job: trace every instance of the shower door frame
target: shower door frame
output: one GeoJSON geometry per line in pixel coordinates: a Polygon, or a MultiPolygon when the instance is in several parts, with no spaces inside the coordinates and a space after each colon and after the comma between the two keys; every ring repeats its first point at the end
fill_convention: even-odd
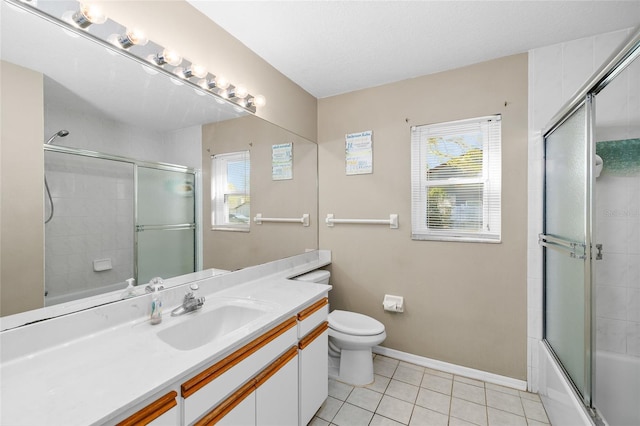
{"type": "MultiPolygon", "coordinates": [[[[596,95],[606,87],[619,74],[629,65],[640,56],[640,27],[638,27],[621,47],[619,51],[611,56],[556,114],[542,133],[544,140],[578,110],[584,104],[586,108],[585,133],[586,166],[585,191],[585,266],[584,282],[585,296],[585,344],[584,351],[586,359],[584,371],[585,375],[585,392],[580,392],[546,339],[546,302],[543,302],[543,341],[576,396],[588,410],[591,416],[595,418],[595,409],[592,397],[595,386],[595,371],[597,367],[593,365],[592,359],[596,349],[595,332],[596,328],[595,303],[595,283],[593,279],[592,239],[594,234],[594,226],[593,221],[595,178],[593,174],[595,153],[595,133],[596,95]]],[[[542,300],[546,300],[546,258],[546,247],[543,251],[543,291],[545,295],[542,300]]],[[[546,222],[546,195],[543,200],[543,227],[546,222]]],[[[542,188],[546,188],[545,180],[542,188]]]]}
{"type": "Polygon", "coordinates": [[[194,272],[198,271],[202,269],[201,262],[202,257],[201,253],[200,225],[200,190],[201,178],[198,170],[189,167],[169,164],[165,163],[139,162],[134,163],[134,273],[136,285],[140,285],[139,252],[139,236],[140,232],[149,231],[170,231],[193,230],[194,234],[193,248],[194,252],[194,272]],[[141,225],[139,222],[139,167],[189,174],[193,174],[195,190],[194,199],[194,223],[168,224],[163,224],[141,225]]]}
{"type": "Polygon", "coordinates": [[[189,167],[167,163],[138,160],[133,158],[77,148],[55,145],[43,144],[44,151],[48,151],[86,157],[119,162],[133,165],[133,176],[134,198],[133,196],[134,210],[133,216],[134,222],[134,226],[132,230],[134,247],[133,248],[133,253],[134,273],[137,285],[138,266],[137,215],[138,209],[137,202],[138,198],[137,193],[138,186],[137,177],[137,167],[143,167],[178,172],[190,173],[194,174],[196,191],[195,190],[194,210],[195,223],[194,232],[194,268],[196,272],[202,269],[202,256],[201,217],[202,195],[200,190],[202,179],[200,170],[189,167]]]}
{"type": "Polygon", "coordinates": [[[586,407],[592,407],[592,396],[594,373],[592,358],[595,348],[595,337],[593,333],[595,329],[595,300],[592,296],[593,292],[592,259],[592,237],[594,232],[593,221],[593,195],[595,184],[593,173],[595,146],[594,131],[595,119],[594,96],[590,92],[580,101],[575,103],[572,108],[567,110],[560,120],[543,132],[545,171],[543,178],[543,232],[540,236],[540,244],[544,247],[543,254],[543,325],[543,340],[566,379],[570,383],[576,395],[586,407]],[[583,245],[584,253],[575,254],[575,242],[569,242],[562,239],[557,239],[547,235],[546,223],[547,199],[546,195],[547,181],[546,176],[547,138],[584,106],[585,110],[584,133],[584,153],[587,160],[585,166],[584,194],[585,194],[583,214],[584,224],[582,242],[578,245],[583,245]],[[584,343],[583,352],[584,356],[583,381],[584,385],[583,390],[579,388],[551,344],[546,338],[547,334],[547,276],[546,272],[547,258],[547,250],[550,248],[554,249],[559,248],[566,253],[583,261],[584,279],[583,285],[584,297],[584,343]],[[568,243],[572,243],[572,250],[567,249],[568,243]]]}

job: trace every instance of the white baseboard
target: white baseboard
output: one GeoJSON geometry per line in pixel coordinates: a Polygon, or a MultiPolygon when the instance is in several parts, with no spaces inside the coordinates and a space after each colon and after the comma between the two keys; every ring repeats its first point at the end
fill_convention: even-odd
{"type": "Polygon", "coordinates": [[[453,374],[475,379],[494,384],[513,388],[524,391],[527,391],[527,382],[525,381],[512,378],[449,363],[411,354],[393,349],[379,346],[376,346],[372,349],[374,353],[394,358],[403,361],[453,374]]]}

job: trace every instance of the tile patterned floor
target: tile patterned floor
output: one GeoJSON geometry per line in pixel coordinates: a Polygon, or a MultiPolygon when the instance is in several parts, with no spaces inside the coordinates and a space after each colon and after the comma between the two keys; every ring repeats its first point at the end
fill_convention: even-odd
{"type": "Polygon", "coordinates": [[[354,387],[329,379],[329,396],[308,426],[357,426],[361,425],[380,426],[405,425],[416,426],[534,426],[550,424],[544,408],[538,395],[418,366],[380,355],[375,355],[374,362],[375,382],[365,387],[354,387]]]}

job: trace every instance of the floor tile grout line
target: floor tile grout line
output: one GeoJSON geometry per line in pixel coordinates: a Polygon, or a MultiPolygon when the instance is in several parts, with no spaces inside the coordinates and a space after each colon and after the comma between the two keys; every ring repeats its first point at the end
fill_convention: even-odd
{"type": "MultiPolygon", "coordinates": [[[[371,414],[371,418],[367,424],[371,424],[376,416],[401,424],[405,424],[377,412],[385,396],[411,406],[408,425],[416,414],[416,406],[445,416],[441,411],[434,410],[434,406],[428,407],[418,404],[418,397],[423,390],[449,398],[447,417],[449,421],[453,418],[475,423],[453,415],[453,409],[454,397],[462,401],[484,407],[484,420],[489,426],[489,408],[503,413],[521,418],[528,424],[532,421],[543,423],[543,421],[528,417],[525,410],[524,399],[534,404],[541,404],[539,398],[523,397],[523,392],[516,389],[517,395],[513,392],[506,392],[509,388],[503,388],[498,385],[494,387],[488,387],[489,383],[479,380],[457,375],[447,377],[437,374],[437,370],[417,369],[404,365],[400,361],[381,356],[379,362],[387,364],[391,372],[389,376],[373,372],[388,382],[380,389],[373,389],[369,387],[375,383],[375,376],[373,384],[361,387],[379,394],[380,398],[373,411],[351,402],[346,402],[357,387],[346,385],[350,388],[344,400],[334,397],[339,403],[339,407],[329,423],[333,426],[333,422],[342,408],[347,404],[371,414]],[[500,408],[489,405],[488,396],[489,390],[499,394],[517,397],[520,402],[519,407],[522,411],[523,415],[508,409],[508,404],[500,408]],[[393,380],[400,384],[419,388],[413,402],[387,394],[393,380]],[[483,390],[483,403],[479,403],[474,400],[454,396],[453,388],[457,382],[463,386],[472,386],[483,390]],[[395,377],[400,367],[417,372],[422,375],[418,385],[395,377]],[[427,374],[449,382],[449,394],[443,393],[443,388],[436,389],[428,388],[425,379],[427,374]]],[[[542,404],[545,413],[547,425],[549,421],[546,410],[542,404]]]]}

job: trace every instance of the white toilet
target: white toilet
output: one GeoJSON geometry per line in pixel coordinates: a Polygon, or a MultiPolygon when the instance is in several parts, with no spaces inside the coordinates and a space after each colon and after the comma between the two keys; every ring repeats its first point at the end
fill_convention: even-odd
{"type": "MultiPolygon", "coordinates": [[[[334,310],[329,315],[329,377],[348,384],[359,386],[372,383],[374,379],[372,353],[372,347],[382,343],[386,337],[385,327],[382,323],[368,316],[348,311],[334,310]]],[[[329,284],[330,272],[323,270],[317,270],[295,278],[296,280],[326,284],[329,284]]]]}

